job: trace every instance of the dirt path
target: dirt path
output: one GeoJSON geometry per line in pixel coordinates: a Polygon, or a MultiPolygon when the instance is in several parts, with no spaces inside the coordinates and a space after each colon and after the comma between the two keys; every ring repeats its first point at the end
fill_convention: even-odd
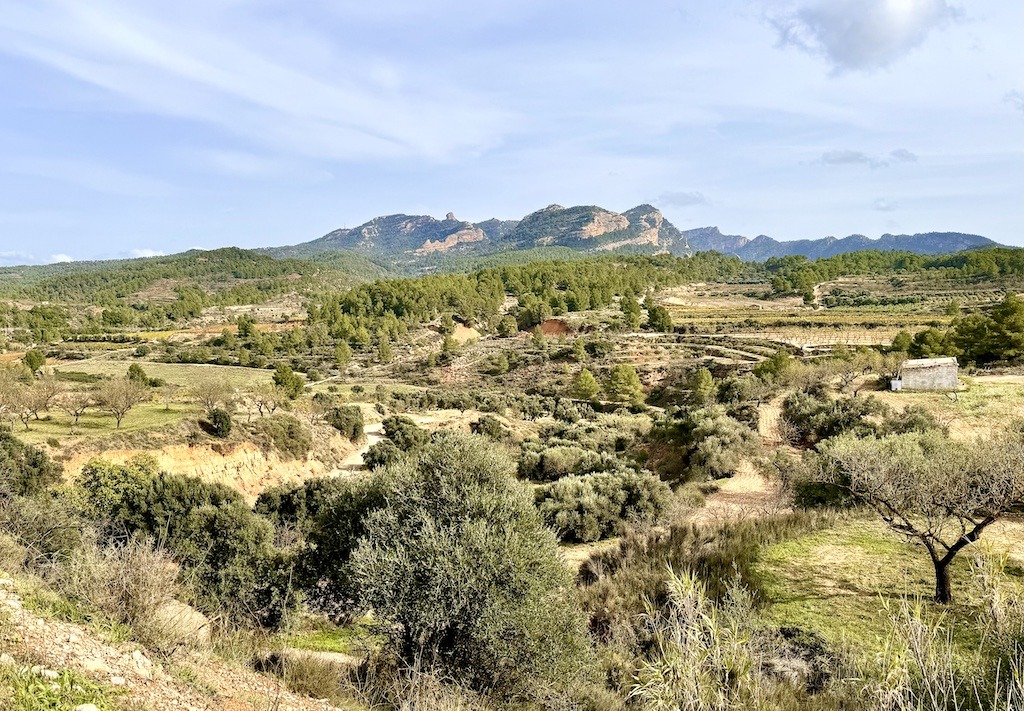
{"type": "Polygon", "coordinates": [[[764,517],[785,510],[786,506],[777,483],[768,480],[758,472],[752,463],[744,462],[733,477],[719,481],[719,489],[706,497],[705,506],[695,512],[691,520],[697,523],[712,523],[727,520],[764,517]]]}
{"type": "Polygon", "coordinates": [[[781,407],[784,397],[780,396],[770,401],[760,405],[759,410],[758,431],[764,443],[768,447],[774,448],[785,444],[780,428],[781,422],[781,407]]]}
{"type": "Polygon", "coordinates": [[[82,626],[42,617],[25,608],[12,580],[0,580],[0,622],[4,626],[3,663],[29,667],[42,678],[66,670],[73,670],[96,682],[122,691],[126,700],[141,704],[144,708],[166,710],[211,711],[215,709],[235,711],[262,711],[269,708],[293,711],[326,711],[336,708],[325,702],[298,696],[283,689],[277,680],[198,652],[187,653],[177,652],[165,662],[154,661],[145,650],[134,644],[124,643],[116,645],[101,639],[82,626]],[[167,670],[171,668],[191,671],[172,675],[167,670]],[[190,676],[202,682],[194,684],[184,680],[190,676]]]}
{"type": "MultiPolygon", "coordinates": [[[[452,411],[436,411],[436,414],[426,415],[414,413],[401,413],[401,416],[410,418],[419,426],[432,430],[436,429],[440,425],[450,426],[457,425],[467,429],[469,422],[479,417],[481,413],[474,411],[452,411]]],[[[384,439],[382,422],[372,422],[364,426],[365,441],[357,449],[346,456],[339,467],[337,473],[358,471],[365,467],[364,456],[370,447],[384,439]]]]}
{"type": "Polygon", "coordinates": [[[370,447],[384,439],[383,430],[383,426],[381,422],[375,422],[367,425],[364,429],[365,440],[360,447],[345,457],[338,469],[343,472],[349,472],[361,470],[365,466],[363,458],[370,447]]]}

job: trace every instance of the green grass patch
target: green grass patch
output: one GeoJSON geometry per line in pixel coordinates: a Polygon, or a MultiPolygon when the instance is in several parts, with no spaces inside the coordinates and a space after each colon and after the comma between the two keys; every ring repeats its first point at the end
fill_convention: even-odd
{"type": "Polygon", "coordinates": [[[20,590],[25,608],[41,616],[54,618],[81,625],[112,643],[117,644],[131,640],[135,637],[134,630],[129,626],[118,622],[64,597],[45,587],[41,583],[30,588],[24,588],[20,590]]]}
{"type": "Polygon", "coordinates": [[[46,443],[53,444],[50,440],[56,440],[61,447],[84,439],[145,431],[159,430],[177,425],[184,419],[195,416],[202,411],[197,405],[172,403],[169,409],[162,403],[156,401],[137,404],[125,417],[120,429],[116,429],[116,421],[114,417],[97,409],[90,410],[81,416],[75,434],[71,434],[72,419],[67,415],[56,409],[41,414],[41,420],[31,420],[28,431],[19,422],[13,431],[19,439],[33,445],[46,443]]]}
{"type": "MultiPolygon", "coordinates": [[[[934,592],[934,575],[931,563],[925,550],[908,542],[874,519],[855,517],[841,519],[834,527],[765,547],[762,551],[755,569],[769,603],[763,611],[765,621],[771,625],[799,627],[816,631],[834,643],[846,642],[865,650],[878,649],[889,630],[887,606],[894,608],[903,596],[930,600],[934,592]]],[[[955,640],[967,650],[977,645],[981,632],[979,616],[983,613],[974,596],[970,567],[971,551],[966,551],[953,563],[953,583],[955,604],[946,608],[928,603],[930,613],[947,616],[952,626],[955,640]]]]}
{"type": "Polygon", "coordinates": [[[362,619],[351,624],[342,626],[325,623],[306,629],[293,632],[285,636],[283,641],[286,646],[297,649],[355,655],[377,648],[381,642],[380,637],[372,632],[369,619],[362,619]]]}
{"type": "Polygon", "coordinates": [[[92,704],[102,711],[112,711],[121,708],[114,689],[95,683],[75,672],[68,670],[62,671],[56,679],[49,679],[33,673],[29,667],[10,665],[0,667],[0,707],[8,711],[65,711],[83,704],[92,704]]]}
{"type": "Polygon", "coordinates": [[[189,386],[206,379],[215,379],[241,389],[250,388],[257,384],[271,381],[274,371],[252,368],[202,364],[186,364],[128,361],[103,360],[80,361],[58,369],[97,375],[121,377],[125,375],[129,366],[134,362],[138,362],[150,378],[159,378],[168,383],[181,386],[189,386]]]}

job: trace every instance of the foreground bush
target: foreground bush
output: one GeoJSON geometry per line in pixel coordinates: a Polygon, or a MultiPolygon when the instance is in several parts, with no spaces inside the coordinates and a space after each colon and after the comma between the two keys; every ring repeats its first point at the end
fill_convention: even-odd
{"type": "Polygon", "coordinates": [[[15,496],[31,496],[41,493],[44,489],[60,480],[60,467],[51,461],[41,449],[24,444],[13,436],[6,428],[0,425],[0,498],[15,496]]]}
{"type": "Polygon", "coordinates": [[[197,606],[213,614],[224,614],[235,622],[274,627],[280,623],[287,609],[296,603],[289,586],[291,564],[287,555],[273,546],[274,532],[270,522],[256,515],[244,502],[240,494],[224,485],[208,483],[196,478],[157,472],[151,459],[137,458],[125,466],[94,459],[84,468],[78,483],[86,512],[110,534],[123,533],[150,536],[162,541],[186,575],[197,606]]]}
{"type": "Polygon", "coordinates": [[[366,517],[365,533],[352,557],[352,575],[359,601],[378,616],[382,629],[391,633],[390,650],[407,666],[421,665],[476,688],[511,698],[526,698],[540,689],[566,689],[586,674],[590,652],[582,617],[571,596],[569,575],[560,561],[554,536],[542,525],[528,489],[514,479],[513,463],[485,438],[447,433],[437,436],[418,457],[385,470],[381,484],[386,504],[366,517]]]}
{"type": "Polygon", "coordinates": [[[85,608],[99,612],[109,619],[130,626],[139,640],[154,648],[169,648],[174,646],[193,644],[198,641],[176,633],[175,625],[169,623],[161,616],[162,609],[169,605],[179,592],[178,577],[179,569],[167,552],[158,549],[149,541],[137,538],[122,545],[98,545],[92,541],[74,550],[72,554],[47,571],[45,578],[48,585],[66,599],[85,608]]]}

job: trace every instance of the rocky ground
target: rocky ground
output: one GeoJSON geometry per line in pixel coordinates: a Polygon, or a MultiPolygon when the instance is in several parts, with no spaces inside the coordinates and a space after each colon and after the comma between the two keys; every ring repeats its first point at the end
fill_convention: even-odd
{"type": "MultiPolygon", "coordinates": [[[[64,670],[73,670],[89,680],[113,689],[126,707],[133,709],[200,711],[224,710],[233,711],[325,711],[335,708],[326,702],[298,696],[284,689],[279,680],[222,660],[208,653],[182,650],[163,657],[155,657],[136,644],[110,642],[83,626],[43,617],[26,608],[15,581],[0,578],[0,664],[26,669],[43,680],[56,680],[64,670]]],[[[86,704],[77,711],[93,711],[86,704]]]]}

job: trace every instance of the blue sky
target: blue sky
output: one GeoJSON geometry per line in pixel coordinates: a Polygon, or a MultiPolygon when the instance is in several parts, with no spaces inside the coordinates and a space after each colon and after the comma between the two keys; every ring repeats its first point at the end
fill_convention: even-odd
{"type": "Polygon", "coordinates": [[[1024,243],[1024,3],[990,0],[959,4],[946,0],[719,0],[714,2],[565,0],[280,1],[200,0],[0,0],[0,264],[169,253],[195,247],[280,245],[306,241],[385,213],[454,214],[463,219],[516,218],[548,204],[597,204],[617,211],[651,201],[682,229],[717,224],[724,232],[789,239],[940,230],[975,232],[1012,245],[1024,243]]]}

